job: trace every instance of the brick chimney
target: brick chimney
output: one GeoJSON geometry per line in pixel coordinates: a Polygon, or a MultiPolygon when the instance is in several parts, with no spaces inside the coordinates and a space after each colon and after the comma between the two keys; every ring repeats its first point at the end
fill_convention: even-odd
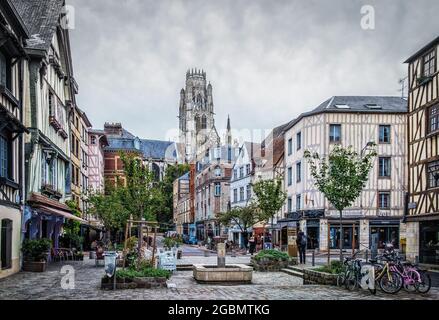
{"type": "Polygon", "coordinates": [[[106,135],[121,136],[122,136],[122,124],[120,123],[105,123],[104,127],[104,131],[106,135]]]}

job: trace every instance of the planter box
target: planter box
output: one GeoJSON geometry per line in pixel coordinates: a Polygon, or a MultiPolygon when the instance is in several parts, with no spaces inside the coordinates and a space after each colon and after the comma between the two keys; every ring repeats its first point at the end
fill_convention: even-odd
{"type": "Polygon", "coordinates": [[[24,261],[23,264],[23,268],[22,266],[23,271],[30,272],[45,272],[47,263],[45,261],[43,262],[32,262],[24,261]]]}
{"type": "Polygon", "coordinates": [[[259,260],[252,258],[251,261],[252,266],[253,266],[256,271],[265,272],[276,272],[280,271],[290,265],[294,265],[298,263],[297,262],[296,260],[287,261],[289,260],[272,260],[264,258],[259,260]]]}
{"type": "MultiPolygon", "coordinates": [[[[148,277],[146,278],[136,278],[132,279],[122,278],[118,278],[116,281],[116,289],[120,290],[131,289],[140,289],[163,288],[167,288],[167,282],[166,284],[167,279],[163,277],[148,277]]],[[[113,290],[113,279],[105,277],[101,281],[101,289],[106,289],[113,290]]]]}
{"type": "Polygon", "coordinates": [[[335,286],[337,283],[337,275],[323,272],[315,271],[317,270],[304,269],[303,272],[303,284],[306,285],[331,285],[335,286]]]}

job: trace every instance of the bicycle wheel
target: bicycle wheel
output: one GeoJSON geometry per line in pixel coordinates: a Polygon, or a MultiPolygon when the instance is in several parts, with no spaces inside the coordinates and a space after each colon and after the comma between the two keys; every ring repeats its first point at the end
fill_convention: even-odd
{"type": "Polygon", "coordinates": [[[414,292],[416,291],[418,286],[419,286],[420,281],[418,273],[412,270],[409,270],[406,275],[407,275],[407,278],[403,280],[404,282],[404,289],[408,292],[414,292]]]}
{"type": "Polygon", "coordinates": [[[358,283],[356,274],[352,271],[348,271],[346,275],[345,282],[345,287],[350,291],[356,290],[358,287],[358,283]]]}
{"type": "Polygon", "coordinates": [[[343,287],[341,286],[345,285],[346,273],[344,272],[342,272],[338,274],[337,279],[337,286],[339,287],[343,287]]]}
{"type": "Polygon", "coordinates": [[[397,273],[393,271],[391,271],[386,273],[381,277],[380,282],[380,287],[385,293],[394,294],[395,294],[401,290],[403,282],[402,277],[397,273]]]}
{"type": "Polygon", "coordinates": [[[420,282],[417,287],[417,291],[422,294],[428,293],[431,287],[431,280],[430,276],[427,272],[418,270],[420,277],[420,282]]]}

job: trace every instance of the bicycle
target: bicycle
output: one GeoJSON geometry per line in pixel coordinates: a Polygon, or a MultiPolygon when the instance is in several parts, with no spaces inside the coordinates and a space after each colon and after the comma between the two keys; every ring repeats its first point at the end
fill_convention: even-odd
{"type": "Polygon", "coordinates": [[[381,290],[386,293],[391,294],[395,294],[401,290],[403,284],[403,280],[401,276],[391,265],[392,259],[388,254],[384,254],[376,257],[377,258],[369,261],[373,265],[375,274],[375,283],[378,283],[381,290]],[[383,260],[385,261],[384,265],[379,263],[378,264],[378,260],[383,260]]]}
{"type": "Polygon", "coordinates": [[[348,290],[352,291],[360,287],[364,289],[368,289],[372,294],[376,295],[376,286],[373,266],[370,268],[371,265],[367,263],[362,263],[361,259],[355,259],[348,263],[348,267],[345,280],[345,285],[348,290]]]}

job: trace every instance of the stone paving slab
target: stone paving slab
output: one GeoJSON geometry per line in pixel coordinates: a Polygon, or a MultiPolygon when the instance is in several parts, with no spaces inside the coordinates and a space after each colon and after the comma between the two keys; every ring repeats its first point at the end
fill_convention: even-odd
{"type": "Polygon", "coordinates": [[[28,273],[22,272],[4,279],[0,280],[0,300],[9,300],[25,299],[38,300],[171,300],[309,300],[350,300],[354,299],[367,300],[386,300],[390,299],[409,300],[422,299],[433,300],[439,300],[439,290],[434,289],[427,295],[410,294],[403,292],[396,295],[387,295],[380,292],[375,297],[367,291],[348,292],[347,290],[326,286],[302,286],[302,279],[282,273],[265,273],[255,272],[253,276],[253,284],[233,286],[205,285],[198,284],[193,280],[191,271],[177,271],[168,282],[172,284],[172,288],[124,290],[112,291],[100,291],[100,280],[104,273],[104,269],[95,267],[93,261],[87,259],[83,262],[73,262],[69,264],[75,268],[75,288],[71,290],[65,290],[61,288],[61,279],[64,275],[60,273],[62,264],[53,264],[48,267],[48,271],[44,273],[28,273]]]}

